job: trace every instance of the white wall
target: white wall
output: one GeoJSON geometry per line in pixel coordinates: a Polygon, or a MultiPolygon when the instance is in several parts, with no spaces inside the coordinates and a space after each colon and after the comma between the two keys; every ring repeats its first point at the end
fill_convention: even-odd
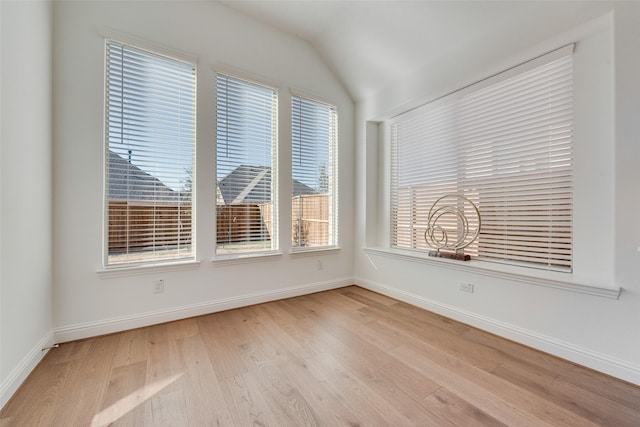
{"type": "Polygon", "coordinates": [[[640,169],[636,163],[640,156],[638,114],[640,110],[640,96],[637,81],[640,69],[639,41],[640,3],[586,3],[575,12],[549,20],[547,16],[530,16],[527,24],[492,38],[482,39],[462,49],[366,99],[356,105],[356,225],[356,283],[418,305],[636,383],[640,384],[640,266],[640,229],[638,225],[640,169]],[[451,268],[450,262],[421,261],[385,253],[388,225],[388,163],[384,143],[379,141],[375,126],[371,123],[435,98],[572,41],[577,42],[574,58],[575,89],[574,270],[572,274],[537,274],[549,281],[493,273],[471,268],[451,268]],[[559,281],[605,288],[623,288],[619,300],[540,285],[559,281]],[[458,291],[459,281],[473,282],[476,291],[471,294],[458,291]],[[365,251],[364,247],[378,247],[382,251],[365,251]]]}
{"type": "MultiPolygon", "coordinates": [[[[316,290],[351,284],[353,279],[353,202],[353,103],[318,56],[306,43],[253,21],[219,4],[208,2],[78,2],[56,1],[54,5],[54,160],[54,242],[54,322],[56,338],[63,341],[316,290]],[[197,268],[179,271],[147,270],[134,275],[102,276],[97,273],[102,264],[103,176],[103,157],[104,41],[100,31],[105,28],[198,56],[197,198],[197,257],[201,262],[197,268]],[[290,189],[290,149],[289,88],[299,89],[335,103],[339,110],[340,206],[339,218],[341,251],[292,256],[289,251],[291,221],[285,214],[279,230],[283,256],[244,263],[212,263],[214,244],[215,177],[213,171],[214,153],[214,64],[231,67],[274,83],[279,87],[281,191],[290,189]],[[165,293],[152,294],[152,283],[158,279],[165,279],[165,293]],[[317,260],[322,260],[324,269],[317,270],[317,260]]],[[[290,212],[290,207],[282,197],[281,212],[290,212]]]]}
{"type": "Polygon", "coordinates": [[[17,2],[1,1],[0,6],[1,26],[1,106],[0,233],[1,237],[0,260],[0,407],[2,407],[44,354],[40,349],[52,342],[52,241],[51,128],[51,2],[17,2]]]}

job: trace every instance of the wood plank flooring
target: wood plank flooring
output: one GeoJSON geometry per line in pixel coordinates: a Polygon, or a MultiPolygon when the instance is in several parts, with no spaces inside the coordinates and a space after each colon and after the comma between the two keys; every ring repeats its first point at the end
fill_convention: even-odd
{"type": "Polygon", "coordinates": [[[63,344],[51,350],[0,414],[0,426],[400,426],[640,426],[640,388],[409,305],[351,285],[345,288],[274,302],[63,344]]]}

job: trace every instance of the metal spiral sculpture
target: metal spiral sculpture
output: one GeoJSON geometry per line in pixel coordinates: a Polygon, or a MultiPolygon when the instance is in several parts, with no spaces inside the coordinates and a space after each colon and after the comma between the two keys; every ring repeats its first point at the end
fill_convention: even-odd
{"type": "Polygon", "coordinates": [[[427,228],[424,235],[426,243],[437,251],[428,253],[432,256],[443,257],[469,261],[469,256],[464,254],[464,249],[475,241],[479,234],[481,225],[481,218],[479,210],[471,200],[461,195],[450,194],[437,199],[430,209],[427,222],[427,228]],[[444,222],[450,223],[452,218],[456,224],[455,228],[438,225],[444,222]],[[470,205],[473,218],[468,218],[466,212],[470,210],[465,208],[470,205]],[[449,238],[449,234],[455,232],[455,241],[449,238]],[[441,252],[441,250],[454,252],[450,253],[441,252]],[[477,223],[477,227],[473,226],[477,223]]]}

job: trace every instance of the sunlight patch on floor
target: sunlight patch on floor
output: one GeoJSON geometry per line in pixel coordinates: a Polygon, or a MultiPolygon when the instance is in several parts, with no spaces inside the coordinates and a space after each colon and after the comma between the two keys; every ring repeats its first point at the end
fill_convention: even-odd
{"type": "Polygon", "coordinates": [[[177,374],[162,380],[160,380],[141,388],[132,393],[95,415],[92,420],[91,427],[99,427],[109,425],[123,416],[151,397],[165,388],[180,378],[183,374],[177,374]]]}

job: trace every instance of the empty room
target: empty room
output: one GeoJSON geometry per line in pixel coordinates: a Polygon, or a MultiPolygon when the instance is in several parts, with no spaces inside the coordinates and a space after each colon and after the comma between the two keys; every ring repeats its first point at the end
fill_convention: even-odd
{"type": "Polygon", "coordinates": [[[85,0],[0,0],[0,426],[619,426],[640,426],[640,83],[640,1],[555,1],[85,0]]]}

